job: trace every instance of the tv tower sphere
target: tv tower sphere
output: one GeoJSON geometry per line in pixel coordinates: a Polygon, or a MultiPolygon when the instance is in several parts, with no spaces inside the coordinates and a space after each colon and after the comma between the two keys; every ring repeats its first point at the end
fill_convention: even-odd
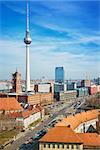
{"type": "Polygon", "coordinates": [[[31,44],[32,40],[31,40],[29,31],[26,31],[26,37],[24,39],[25,44],[31,44]]]}

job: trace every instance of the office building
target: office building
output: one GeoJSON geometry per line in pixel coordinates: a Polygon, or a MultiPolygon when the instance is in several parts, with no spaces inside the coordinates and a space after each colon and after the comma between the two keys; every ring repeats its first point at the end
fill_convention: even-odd
{"type": "Polygon", "coordinates": [[[97,80],[97,85],[100,85],[100,77],[98,77],[97,80]]]}
{"type": "Polygon", "coordinates": [[[67,90],[76,90],[77,86],[75,82],[68,82],[67,85],[67,90]]]}
{"type": "Polygon", "coordinates": [[[64,83],[64,68],[62,67],[56,67],[55,70],[55,82],[62,83],[64,83]]]}

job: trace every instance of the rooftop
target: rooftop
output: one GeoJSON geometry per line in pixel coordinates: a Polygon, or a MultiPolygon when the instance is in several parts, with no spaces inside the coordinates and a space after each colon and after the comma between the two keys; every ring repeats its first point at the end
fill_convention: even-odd
{"type": "Polygon", "coordinates": [[[30,109],[24,110],[21,112],[14,112],[9,114],[10,117],[15,118],[19,117],[28,118],[29,116],[39,112],[42,111],[43,108],[41,107],[33,107],[32,109],[28,108],[30,109]]]}
{"type": "Polygon", "coordinates": [[[96,133],[75,133],[70,127],[58,126],[60,127],[55,127],[49,130],[47,134],[43,136],[40,140],[40,142],[44,142],[59,143],[71,143],[69,144],[73,143],[76,144],[74,143],[79,144],[83,144],[85,148],[87,147],[89,148],[100,147],[100,135],[96,133]]]}
{"type": "Polygon", "coordinates": [[[77,133],[77,134],[83,141],[84,146],[87,147],[94,147],[92,146],[98,147],[99,146],[100,148],[100,135],[99,135],[95,133],[77,133]]]}
{"type": "Polygon", "coordinates": [[[23,109],[20,105],[18,101],[14,98],[0,98],[0,111],[5,110],[5,111],[18,110],[23,111],[23,109]]]}
{"type": "Polygon", "coordinates": [[[84,143],[82,141],[73,130],[69,127],[59,126],[60,127],[55,127],[49,130],[47,134],[43,136],[40,140],[40,142],[53,142],[68,143],[81,143],[79,144],[84,143]]]}
{"type": "Polygon", "coordinates": [[[86,122],[90,120],[96,119],[98,117],[99,111],[95,109],[96,110],[91,110],[86,112],[82,112],[75,115],[71,115],[65,118],[60,122],[57,123],[56,126],[66,126],[70,125],[73,130],[78,127],[81,123],[86,122]]]}

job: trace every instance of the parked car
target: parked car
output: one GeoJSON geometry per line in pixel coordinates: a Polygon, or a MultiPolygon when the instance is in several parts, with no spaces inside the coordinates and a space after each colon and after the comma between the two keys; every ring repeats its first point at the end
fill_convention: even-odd
{"type": "Polygon", "coordinates": [[[48,132],[44,129],[42,131],[41,129],[38,133],[37,132],[33,138],[33,140],[38,140],[48,132]]]}
{"type": "Polygon", "coordinates": [[[18,150],[33,150],[33,145],[34,147],[33,143],[26,143],[28,144],[25,143],[21,145],[18,150]]]}

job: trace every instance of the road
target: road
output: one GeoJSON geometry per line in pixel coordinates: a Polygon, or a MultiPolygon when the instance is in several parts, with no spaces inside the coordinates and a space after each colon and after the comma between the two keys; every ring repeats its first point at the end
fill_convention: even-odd
{"type": "Polygon", "coordinates": [[[20,145],[24,143],[30,138],[34,136],[38,131],[43,129],[44,127],[45,126],[46,126],[54,119],[58,116],[63,114],[67,114],[69,108],[72,107],[73,107],[74,103],[73,102],[73,106],[72,103],[71,103],[69,104],[63,108],[63,109],[59,111],[54,113],[52,117],[47,118],[47,119],[40,123],[40,125],[33,130],[34,131],[29,130],[26,132],[24,132],[26,133],[22,135],[24,136],[22,136],[16,140],[10,145],[4,148],[4,150],[17,150],[17,149],[20,145]]]}

